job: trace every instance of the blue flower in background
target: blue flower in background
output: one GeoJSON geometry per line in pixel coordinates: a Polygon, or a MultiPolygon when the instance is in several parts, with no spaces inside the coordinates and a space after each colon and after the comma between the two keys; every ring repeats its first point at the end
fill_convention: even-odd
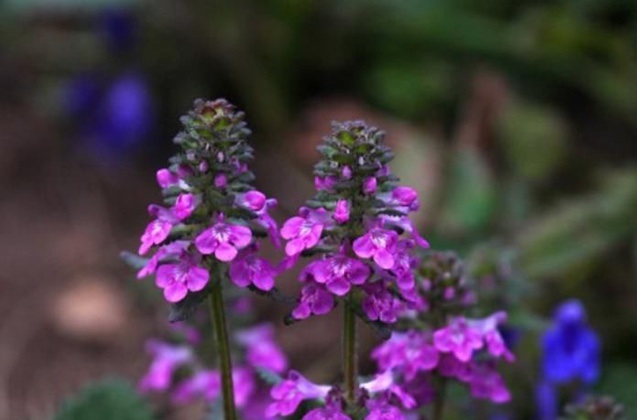
{"type": "Polygon", "coordinates": [[[141,74],[133,71],[128,71],[119,75],[109,82],[101,82],[99,78],[93,75],[81,75],[72,80],[67,86],[66,91],[65,106],[68,113],[75,121],[79,128],[81,147],[88,148],[90,152],[101,158],[120,158],[134,150],[148,139],[154,126],[154,113],[151,92],[145,80],[141,74]]]}
{"type": "Polygon", "coordinates": [[[557,418],[558,404],[558,398],[556,392],[556,386],[574,383],[580,385],[579,393],[582,386],[586,387],[591,385],[599,378],[600,344],[598,336],[586,323],[586,312],[580,301],[573,299],[560,304],[553,315],[553,323],[542,337],[542,348],[543,352],[542,367],[542,376],[543,380],[538,387],[536,395],[541,420],[551,420],[557,418]]]}

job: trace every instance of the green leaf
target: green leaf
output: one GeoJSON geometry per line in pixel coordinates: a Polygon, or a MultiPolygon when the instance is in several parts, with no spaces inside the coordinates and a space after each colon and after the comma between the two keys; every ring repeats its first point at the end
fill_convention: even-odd
{"type": "Polygon", "coordinates": [[[59,412],[54,416],[54,420],[150,420],[154,418],[149,407],[136,392],[130,384],[122,380],[116,379],[110,379],[99,383],[90,385],[79,392],[79,394],[65,402],[59,412]]]}
{"type": "Polygon", "coordinates": [[[129,266],[134,269],[139,270],[145,266],[149,259],[139,256],[128,251],[122,251],[120,254],[120,258],[129,266]]]}

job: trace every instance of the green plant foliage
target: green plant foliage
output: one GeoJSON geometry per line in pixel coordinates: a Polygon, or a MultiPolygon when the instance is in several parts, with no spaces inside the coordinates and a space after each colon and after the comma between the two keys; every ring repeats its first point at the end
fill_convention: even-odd
{"type": "Polygon", "coordinates": [[[532,222],[528,226],[519,237],[522,269],[530,279],[534,279],[552,276],[565,278],[582,268],[597,261],[618,241],[631,238],[637,229],[637,218],[634,217],[637,206],[637,173],[633,170],[615,172],[606,177],[598,191],[587,196],[572,200],[532,222]]]}
{"type": "Polygon", "coordinates": [[[550,176],[563,159],[566,149],[566,128],[564,123],[557,114],[544,107],[527,104],[517,103],[506,109],[499,125],[499,137],[507,160],[513,172],[527,179],[534,180],[544,179],[550,176]]]}
{"type": "Polygon", "coordinates": [[[140,397],[129,383],[118,379],[110,379],[99,383],[89,385],[73,397],[65,402],[59,412],[54,416],[53,420],[150,420],[154,419],[150,408],[140,397]]]}

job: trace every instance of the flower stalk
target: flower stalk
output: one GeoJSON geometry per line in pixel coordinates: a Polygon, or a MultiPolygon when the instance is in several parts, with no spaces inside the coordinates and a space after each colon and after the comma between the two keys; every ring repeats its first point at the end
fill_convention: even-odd
{"type": "Polygon", "coordinates": [[[357,366],[356,331],[356,316],[353,309],[348,305],[344,305],[343,330],[343,365],[344,379],[345,397],[348,405],[354,405],[356,397],[358,371],[357,366]]]}
{"type": "Polygon", "coordinates": [[[236,411],[234,401],[234,397],[232,371],[232,366],[226,321],[221,282],[220,279],[215,281],[211,288],[211,292],[208,297],[209,307],[215,342],[218,355],[218,359],[221,378],[222,397],[224,417],[225,420],[237,420],[236,411]]]}

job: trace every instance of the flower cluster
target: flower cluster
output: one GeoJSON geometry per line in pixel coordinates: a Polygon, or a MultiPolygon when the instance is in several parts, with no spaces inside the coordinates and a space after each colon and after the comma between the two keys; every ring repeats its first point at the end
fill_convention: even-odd
{"type": "Polygon", "coordinates": [[[318,149],[324,158],[315,166],[315,184],[317,193],[298,214],[285,222],[281,229],[281,236],[287,241],[285,251],[290,261],[294,262],[300,255],[316,257],[305,268],[300,277],[303,286],[298,305],[291,314],[294,319],[301,319],[330,312],[338,298],[347,298],[352,306],[359,307],[369,320],[390,323],[396,322],[399,309],[414,296],[415,285],[412,269],[414,265],[414,250],[415,246],[428,247],[427,242],[419,236],[408,217],[408,213],[418,209],[417,193],[412,188],[396,185],[397,179],[391,175],[388,164],[393,155],[382,142],[384,133],[359,121],[334,123],[332,133],[318,149]]]}
{"type": "Polygon", "coordinates": [[[579,382],[579,386],[588,387],[595,383],[599,376],[600,343],[596,333],[586,324],[586,312],[580,301],[573,299],[560,304],[555,311],[552,325],[545,333],[542,339],[543,354],[542,367],[542,379],[537,390],[538,407],[540,412],[540,418],[548,420],[557,418],[558,408],[558,402],[557,387],[579,382]]]}
{"type": "MultiPolygon", "coordinates": [[[[325,420],[329,419],[342,420],[349,420],[354,418],[346,413],[344,397],[340,388],[328,385],[315,384],[296,371],[290,371],[287,377],[271,389],[271,396],[274,401],[268,405],[265,413],[268,418],[279,416],[287,416],[296,412],[302,402],[308,400],[322,403],[320,407],[314,408],[303,415],[302,420],[325,420]]],[[[389,372],[377,375],[372,379],[359,385],[357,396],[357,403],[364,408],[366,413],[364,420],[404,420],[403,409],[410,409],[416,406],[416,402],[410,394],[394,382],[392,375],[389,372]]]]}
{"type": "Polygon", "coordinates": [[[278,243],[277,226],[268,211],[277,203],[252,187],[253,175],[247,168],[247,163],[252,157],[252,148],[245,142],[250,132],[243,121],[244,115],[223,99],[212,101],[196,101],[194,110],[181,119],[185,129],[176,136],[175,141],[183,150],[171,159],[171,167],[157,170],[157,181],[162,190],[165,206],[151,205],[148,210],[153,218],[141,236],[140,255],[145,255],[153,249],[154,253],[138,273],[138,279],[155,274],[156,285],[162,289],[166,300],[172,303],[183,301],[189,293],[204,291],[210,280],[210,273],[227,273],[232,282],[240,287],[252,287],[265,291],[272,290],[277,269],[269,262],[258,255],[257,237],[270,236],[274,243],[278,243]]]}
{"type": "MultiPolygon", "coordinates": [[[[173,344],[156,340],[148,340],[147,349],[153,359],[148,371],[139,383],[140,392],[170,392],[171,400],[176,404],[185,404],[201,397],[212,405],[220,398],[221,392],[220,370],[205,367],[197,356],[194,348],[199,342],[199,336],[191,336],[185,343],[173,344]]],[[[233,381],[235,404],[242,414],[242,418],[249,420],[262,420],[265,415],[264,411],[268,402],[267,387],[259,378],[258,372],[263,371],[281,374],[287,367],[287,359],[274,339],[274,331],[272,325],[264,323],[237,332],[232,342],[236,350],[242,357],[237,359],[233,371],[233,381]]]]}
{"type": "Polygon", "coordinates": [[[506,320],[506,314],[499,312],[482,319],[470,319],[463,317],[454,318],[445,326],[434,331],[422,331],[411,329],[404,332],[394,332],[391,338],[373,350],[372,357],[376,362],[381,372],[390,372],[397,382],[412,393],[412,397],[422,405],[430,403],[436,392],[432,387],[434,374],[446,378],[452,378],[468,385],[472,396],[479,399],[487,399],[497,403],[507,402],[510,398],[510,394],[496,368],[495,361],[499,359],[513,361],[514,357],[507,348],[497,326],[506,320]]]}
{"type": "Polygon", "coordinates": [[[422,258],[416,274],[416,309],[408,308],[399,314],[401,330],[394,331],[389,339],[374,349],[371,355],[376,362],[380,373],[391,375],[393,381],[407,391],[419,407],[432,403],[443,391],[439,387],[451,379],[466,384],[474,398],[489,400],[496,403],[509,402],[510,394],[496,367],[498,360],[513,361],[514,356],[507,347],[500,331],[502,324],[506,322],[507,314],[501,311],[481,319],[469,318],[467,313],[475,303],[475,294],[465,273],[464,264],[455,254],[449,252],[429,251],[422,258]]]}

